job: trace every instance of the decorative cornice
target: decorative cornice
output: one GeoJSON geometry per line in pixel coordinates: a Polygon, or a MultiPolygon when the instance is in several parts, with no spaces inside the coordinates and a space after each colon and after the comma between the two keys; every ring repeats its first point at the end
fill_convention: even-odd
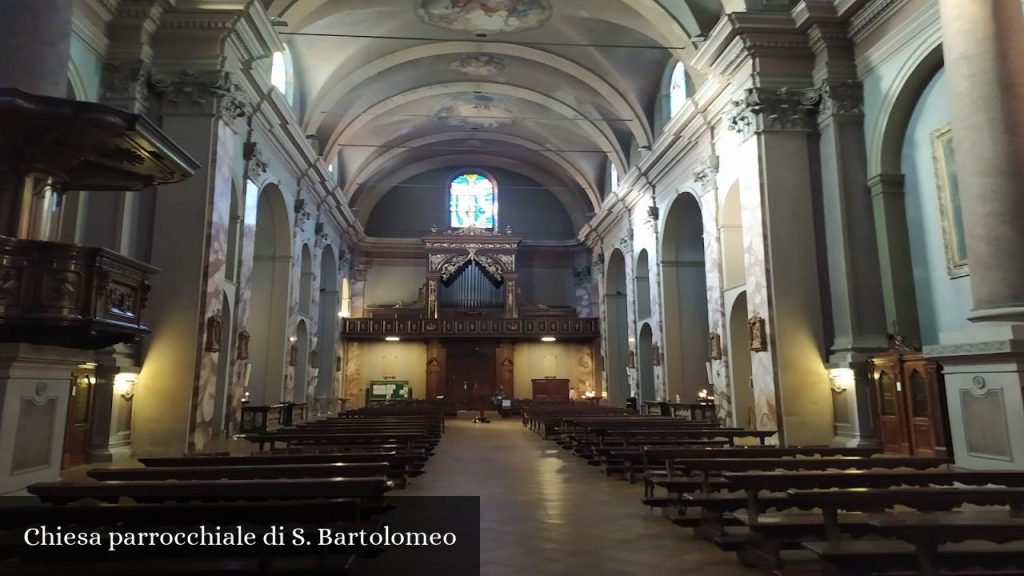
{"type": "Polygon", "coordinates": [[[856,42],[858,42],[871,32],[895,11],[905,4],[909,0],[875,0],[852,17],[850,21],[849,28],[850,37],[856,42]]]}
{"type": "Polygon", "coordinates": [[[206,113],[218,115],[227,120],[242,118],[251,113],[253,108],[239,83],[233,81],[230,72],[217,70],[196,72],[191,70],[183,70],[175,73],[153,71],[149,78],[154,92],[163,96],[165,113],[169,108],[175,113],[206,113]]]}

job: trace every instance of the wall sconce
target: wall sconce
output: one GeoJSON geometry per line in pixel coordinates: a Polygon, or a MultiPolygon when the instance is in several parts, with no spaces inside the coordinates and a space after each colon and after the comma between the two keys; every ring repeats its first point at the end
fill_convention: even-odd
{"type": "Polygon", "coordinates": [[[854,387],[856,380],[854,370],[850,368],[833,368],[829,370],[829,375],[832,390],[836,393],[841,393],[854,387]]]}
{"type": "Polygon", "coordinates": [[[134,395],[134,391],[138,377],[137,373],[122,372],[115,375],[114,379],[113,388],[114,393],[120,395],[126,400],[131,400],[134,395]]]}

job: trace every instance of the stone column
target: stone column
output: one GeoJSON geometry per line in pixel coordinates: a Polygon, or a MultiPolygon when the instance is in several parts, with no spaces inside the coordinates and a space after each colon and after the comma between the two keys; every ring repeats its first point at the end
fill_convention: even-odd
{"type": "Polygon", "coordinates": [[[1024,15],[1018,2],[1011,0],[940,0],[943,37],[943,50],[950,100],[956,164],[966,235],[974,308],[971,319],[975,321],[1000,320],[1024,321],[1024,264],[1017,253],[1024,244],[1024,194],[1021,189],[1024,182],[1024,15]]]}
{"type": "Polygon", "coordinates": [[[816,57],[814,75],[819,81],[818,125],[822,194],[822,215],[833,335],[828,357],[834,416],[834,443],[845,445],[874,444],[874,427],[867,359],[887,346],[885,308],[877,305],[883,289],[874,227],[872,199],[866,192],[866,151],[863,110],[863,86],[856,76],[852,41],[848,38],[844,27],[818,22],[809,31],[810,46],[816,57]]]}
{"type": "Polygon", "coordinates": [[[0,86],[17,88],[35,94],[63,98],[67,96],[72,13],[72,0],[35,0],[28,2],[21,0],[0,0],[0,13],[4,14],[0,22],[0,68],[0,86]]]}

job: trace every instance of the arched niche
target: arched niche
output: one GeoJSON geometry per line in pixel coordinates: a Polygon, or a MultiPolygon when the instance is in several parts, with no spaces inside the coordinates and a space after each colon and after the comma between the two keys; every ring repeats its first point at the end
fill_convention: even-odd
{"type": "Polygon", "coordinates": [[[640,320],[650,318],[651,312],[650,272],[648,251],[644,248],[638,256],[635,271],[635,285],[637,308],[637,319],[640,320]]]}
{"type": "Polygon", "coordinates": [[[278,403],[282,398],[287,338],[288,295],[291,252],[289,232],[290,222],[287,205],[279,188],[272,184],[261,190],[257,206],[251,291],[251,313],[249,323],[251,373],[249,379],[250,402],[254,405],[278,403]]]}
{"type": "Polygon", "coordinates": [[[606,360],[608,399],[612,405],[623,406],[630,393],[627,369],[629,353],[628,338],[627,283],[625,260],[622,252],[616,249],[611,252],[607,262],[605,299],[606,309],[606,334],[607,356],[606,360]]]}
{"type": "Polygon", "coordinates": [[[727,290],[745,284],[745,267],[743,242],[742,209],[739,182],[735,181],[726,192],[721,206],[719,227],[720,231],[723,275],[723,289],[727,290]]]}
{"type": "Polygon", "coordinates": [[[314,395],[321,412],[326,411],[334,394],[335,358],[337,353],[338,320],[340,313],[340,295],[338,281],[338,262],[333,247],[328,244],[321,253],[320,276],[319,314],[317,328],[317,382],[314,395]]]}
{"type": "Polygon", "coordinates": [[[307,401],[307,392],[309,384],[310,337],[308,325],[304,319],[300,319],[296,327],[295,342],[297,353],[295,358],[294,375],[294,383],[292,391],[292,401],[296,403],[302,403],[307,401]]]}
{"type": "Polygon", "coordinates": [[[312,255],[308,244],[304,244],[301,250],[298,309],[300,315],[308,318],[310,317],[312,294],[313,275],[312,262],[312,255]]]}
{"type": "Polygon", "coordinates": [[[640,401],[653,401],[657,400],[655,393],[654,376],[653,333],[650,323],[644,322],[639,332],[637,360],[640,384],[640,401]]]}
{"type": "Polygon", "coordinates": [[[241,239],[243,218],[241,211],[242,199],[240,190],[236,183],[232,182],[227,239],[227,250],[225,258],[225,280],[232,284],[236,282],[239,268],[239,247],[241,239]]]}
{"type": "Polygon", "coordinates": [[[751,378],[752,374],[750,346],[748,327],[748,315],[746,291],[741,291],[736,297],[729,309],[728,318],[728,345],[727,349],[730,366],[732,391],[734,426],[752,429],[756,428],[756,415],[751,378]]]}
{"type": "Polygon", "coordinates": [[[700,206],[696,198],[689,194],[682,194],[673,201],[667,214],[662,243],[662,271],[664,322],[664,343],[668,398],[679,395],[681,400],[694,402],[699,391],[708,387],[706,364],[708,357],[708,321],[707,290],[703,234],[703,220],[700,206]]]}

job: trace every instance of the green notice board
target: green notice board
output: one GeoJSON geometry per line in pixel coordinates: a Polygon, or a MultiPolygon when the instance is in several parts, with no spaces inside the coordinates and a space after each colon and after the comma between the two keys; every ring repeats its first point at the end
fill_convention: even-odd
{"type": "Polygon", "coordinates": [[[409,398],[409,385],[408,381],[402,381],[389,380],[385,381],[371,381],[367,390],[367,402],[395,400],[403,400],[409,398]]]}

